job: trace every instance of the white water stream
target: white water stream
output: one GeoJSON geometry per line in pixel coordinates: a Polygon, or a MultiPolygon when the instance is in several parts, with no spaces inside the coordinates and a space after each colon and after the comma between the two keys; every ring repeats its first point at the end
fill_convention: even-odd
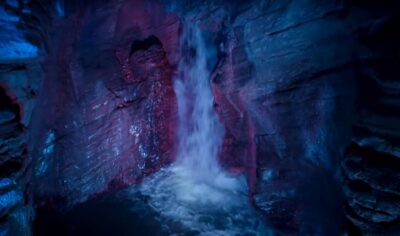
{"type": "Polygon", "coordinates": [[[203,235],[234,235],[248,233],[255,235],[266,235],[265,227],[260,217],[250,206],[247,194],[247,186],[244,176],[236,176],[226,172],[220,167],[218,160],[219,149],[223,139],[224,131],[223,127],[219,121],[213,106],[214,102],[210,86],[210,72],[207,67],[208,51],[203,37],[199,29],[193,25],[187,24],[181,36],[182,55],[179,67],[179,78],[175,78],[174,88],[177,97],[179,122],[178,129],[178,149],[176,161],[172,166],[161,170],[146,179],[140,189],[141,193],[149,197],[149,203],[151,207],[165,217],[181,223],[189,229],[203,235]]]}

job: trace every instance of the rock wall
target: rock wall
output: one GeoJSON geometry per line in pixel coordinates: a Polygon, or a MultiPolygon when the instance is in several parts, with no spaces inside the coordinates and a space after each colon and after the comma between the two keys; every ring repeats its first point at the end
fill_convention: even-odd
{"type": "Polygon", "coordinates": [[[45,48],[47,20],[51,18],[43,8],[38,8],[25,1],[1,1],[0,6],[0,132],[0,235],[31,235],[31,223],[34,216],[30,188],[30,168],[32,164],[32,157],[29,147],[29,130],[31,126],[31,118],[43,77],[43,73],[40,63],[46,54],[45,48]]]}
{"type": "Polygon", "coordinates": [[[400,22],[400,5],[394,1],[383,5],[373,1],[366,2],[355,2],[349,10],[349,21],[352,26],[353,34],[357,42],[357,50],[359,57],[360,72],[358,78],[358,86],[360,93],[358,100],[357,118],[354,123],[352,141],[348,147],[342,165],[344,179],[343,186],[347,201],[346,210],[346,215],[356,227],[355,231],[367,235],[398,235],[400,230],[399,226],[400,212],[399,203],[400,197],[399,172],[400,164],[399,159],[400,155],[399,148],[399,97],[400,91],[398,73],[400,59],[399,48],[400,30],[398,26],[400,22]]]}
{"type": "Polygon", "coordinates": [[[226,168],[236,172],[246,173],[250,190],[250,200],[264,213],[267,222],[278,232],[284,234],[339,234],[346,225],[342,209],[343,199],[341,193],[339,167],[345,148],[350,140],[354,103],[356,96],[357,57],[351,28],[347,20],[347,11],[349,6],[342,1],[254,1],[246,3],[242,2],[213,1],[207,5],[190,2],[171,4],[171,9],[182,17],[190,18],[194,22],[199,21],[206,32],[211,35],[209,42],[217,48],[216,63],[212,78],[216,109],[227,130],[220,160],[226,168]]]}
{"type": "MultiPolygon", "coordinates": [[[[353,103],[355,96],[355,60],[351,31],[344,17],[346,6],[342,1],[271,1],[250,7],[237,15],[232,24],[231,37],[234,43],[228,50],[228,56],[217,84],[228,103],[228,107],[238,107],[236,117],[241,117],[247,125],[247,134],[243,135],[253,150],[249,155],[247,163],[254,204],[265,213],[268,222],[283,234],[299,233],[304,234],[339,234],[342,226],[340,188],[337,171],[345,146],[349,140],[353,103]]],[[[236,126],[234,121],[228,128],[233,133],[236,126]]]]}
{"type": "Polygon", "coordinates": [[[31,131],[37,139],[33,141],[35,160],[34,178],[35,192],[35,201],[39,206],[44,205],[65,207],[84,201],[98,194],[138,182],[147,174],[152,173],[175,158],[174,151],[176,104],[172,84],[172,78],[176,61],[172,53],[178,42],[178,19],[163,10],[162,6],[154,1],[93,2],[89,4],[77,1],[65,2],[65,17],[54,22],[54,35],[49,42],[49,52],[44,69],[46,76],[43,86],[44,93],[39,99],[34,120],[35,128],[31,131]]]}
{"type": "Polygon", "coordinates": [[[397,43],[398,3],[391,3],[384,6],[380,3],[352,1],[254,1],[246,3],[238,1],[214,1],[203,4],[186,1],[173,3],[166,1],[166,5],[179,15],[199,21],[210,35],[211,42],[218,50],[212,85],[216,102],[216,108],[226,128],[226,136],[221,155],[221,161],[226,168],[236,172],[245,172],[248,178],[251,200],[266,215],[266,221],[283,234],[337,234],[349,227],[346,218],[350,220],[351,233],[375,234],[389,231],[395,234],[398,230],[397,170],[397,88],[395,76],[398,57],[397,43]],[[347,212],[343,215],[343,206],[346,202],[347,212]]]}
{"type": "Polygon", "coordinates": [[[267,222],[280,234],[310,234],[337,235],[347,229],[346,218],[350,221],[351,232],[367,234],[396,233],[399,218],[398,159],[398,85],[396,67],[399,61],[398,39],[399,7],[395,2],[386,4],[371,1],[311,0],[289,1],[230,1],[218,0],[202,2],[185,0],[57,1],[7,1],[0,3],[0,102],[0,232],[27,235],[33,213],[31,203],[38,207],[61,207],[72,206],[99,194],[139,182],[145,176],[170,163],[175,157],[176,102],[172,84],[180,54],[179,49],[180,28],[184,22],[199,22],[209,48],[215,48],[215,56],[209,63],[214,66],[211,77],[216,110],[226,130],[219,160],[226,170],[247,175],[250,202],[265,215],[267,222]]]}

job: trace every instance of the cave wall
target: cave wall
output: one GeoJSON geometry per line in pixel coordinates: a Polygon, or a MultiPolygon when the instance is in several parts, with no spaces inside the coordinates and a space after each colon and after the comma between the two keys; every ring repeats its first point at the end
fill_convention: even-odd
{"type": "Polygon", "coordinates": [[[84,201],[97,194],[137,182],[144,176],[173,160],[175,99],[172,89],[173,72],[178,60],[179,25],[185,17],[194,22],[200,21],[202,30],[208,35],[207,43],[217,49],[216,61],[212,79],[217,111],[226,128],[226,133],[221,155],[221,163],[226,169],[246,174],[250,189],[251,201],[266,214],[268,223],[287,232],[320,230],[324,232],[340,228],[341,222],[332,223],[340,214],[340,198],[331,198],[332,193],[340,192],[338,180],[338,166],[349,137],[354,96],[354,44],[350,28],[345,19],[347,7],[341,0],[316,3],[312,1],[255,2],[249,3],[218,1],[211,1],[207,4],[189,2],[123,1],[117,2],[82,3],[72,2],[66,5],[66,17],[54,23],[57,30],[49,43],[50,51],[45,67],[46,77],[43,88],[47,93],[40,97],[34,133],[36,138],[34,181],[36,202],[42,204],[69,205],[84,201]],[[327,188],[315,194],[315,188],[327,188]],[[317,221],[322,229],[313,226],[317,221]]]}
{"type": "Polygon", "coordinates": [[[29,150],[29,131],[31,127],[32,115],[37,99],[37,95],[41,90],[41,83],[43,79],[43,72],[41,64],[46,54],[46,47],[47,27],[52,15],[43,8],[25,1],[13,1],[1,1],[0,6],[0,235],[31,235],[31,224],[34,217],[30,188],[30,169],[32,165],[32,156],[29,150]]]}
{"type": "Polygon", "coordinates": [[[33,215],[32,202],[38,207],[66,207],[85,201],[99,194],[139,182],[145,176],[172,162],[175,156],[176,101],[172,86],[179,58],[179,33],[184,18],[199,23],[208,45],[216,50],[211,84],[215,100],[215,109],[225,127],[225,135],[220,157],[221,166],[232,172],[245,174],[248,179],[250,202],[266,216],[266,222],[281,234],[340,234],[347,218],[356,232],[371,234],[396,232],[399,218],[398,200],[398,88],[396,70],[399,57],[397,29],[399,8],[395,2],[386,5],[369,1],[313,1],[309,0],[293,1],[175,1],[171,0],[153,1],[126,0],[122,1],[44,1],[6,1],[0,5],[1,38],[0,59],[1,132],[0,161],[0,233],[20,229],[20,234],[29,233],[29,225],[33,215]]]}
{"type": "Polygon", "coordinates": [[[399,201],[400,184],[399,179],[400,156],[399,147],[399,94],[400,90],[398,72],[400,60],[400,48],[398,43],[400,38],[400,4],[394,1],[383,4],[373,1],[356,1],[349,9],[348,20],[352,26],[352,31],[357,44],[356,48],[359,60],[359,74],[357,84],[359,95],[357,103],[357,116],[353,124],[353,133],[351,142],[347,148],[342,164],[343,182],[343,187],[347,202],[346,207],[346,216],[357,228],[356,232],[366,235],[398,235],[400,214],[399,201]]]}
{"type": "Polygon", "coordinates": [[[226,135],[221,155],[222,164],[228,169],[246,173],[250,189],[250,196],[255,206],[265,214],[267,223],[279,232],[285,234],[299,233],[336,235],[350,224],[351,233],[376,234],[388,233],[395,235],[398,231],[398,156],[398,88],[397,83],[398,43],[399,4],[395,2],[384,4],[368,1],[254,1],[250,3],[215,1],[207,5],[183,1],[170,8],[180,15],[185,15],[201,22],[205,30],[213,34],[215,46],[218,50],[218,58],[212,78],[217,111],[226,128],[226,135]],[[344,204],[346,209],[343,215],[344,204]]]}
{"type": "MultiPolygon", "coordinates": [[[[234,42],[228,53],[228,59],[223,66],[217,85],[231,108],[240,105],[236,110],[236,117],[246,120],[247,134],[242,134],[238,137],[245,137],[253,151],[249,154],[248,171],[255,206],[262,210],[267,217],[267,221],[282,233],[287,234],[298,232],[305,234],[338,234],[342,226],[340,186],[337,171],[345,147],[349,139],[355,92],[354,80],[356,71],[354,45],[350,28],[344,16],[347,7],[343,1],[285,1],[270,2],[254,5],[238,14],[232,24],[232,37],[234,42]]],[[[228,128],[234,132],[236,125],[233,121],[228,128]]]]}
{"type": "Polygon", "coordinates": [[[172,84],[172,77],[176,60],[172,56],[178,42],[178,21],[176,17],[164,11],[161,5],[154,1],[94,2],[90,4],[77,1],[65,2],[65,17],[55,22],[54,35],[49,43],[50,51],[44,67],[47,76],[42,87],[45,92],[39,99],[33,133],[37,137],[34,143],[35,167],[34,171],[35,201],[38,205],[65,207],[84,201],[99,194],[138,182],[147,174],[151,173],[174,159],[174,134],[176,107],[172,84]]]}
{"type": "Polygon", "coordinates": [[[201,22],[202,27],[210,36],[209,43],[218,49],[217,60],[212,77],[212,86],[218,113],[226,132],[221,154],[221,163],[228,170],[245,173],[247,177],[251,201],[266,217],[266,222],[280,233],[287,234],[338,234],[345,226],[345,218],[342,212],[343,199],[340,180],[340,164],[346,147],[351,138],[351,128],[355,105],[358,70],[356,43],[352,35],[352,29],[347,18],[349,6],[345,1],[269,1],[237,2],[215,1],[207,5],[185,1],[169,5],[171,10],[182,17],[201,22]]]}

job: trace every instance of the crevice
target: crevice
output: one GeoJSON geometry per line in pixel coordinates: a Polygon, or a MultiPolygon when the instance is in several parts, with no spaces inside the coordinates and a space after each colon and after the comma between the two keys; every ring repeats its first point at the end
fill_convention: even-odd
{"type": "Polygon", "coordinates": [[[153,35],[152,35],[147,38],[143,40],[134,40],[131,46],[129,55],[131,55],[136,52],[142,50],[146,50],[153,46],[162,46],[162,44],[160,40],[156,37],[153,35]]]}

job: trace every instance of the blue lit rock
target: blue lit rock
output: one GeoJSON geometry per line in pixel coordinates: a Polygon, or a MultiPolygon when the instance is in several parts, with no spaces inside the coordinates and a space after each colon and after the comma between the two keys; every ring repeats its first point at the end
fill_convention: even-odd
{"type": "Polygon", "coordinates": [[[31,227],[32,227],[31,222],[32,224],[34,214],[34,210],[32,206],[22,206],[24,207],[20,207],[12,212],[9,217],[9,222],[12,234],[10,235],[22,235],[20,236],[30,235],[31,227]]]}
{"type": "Polygon", "coordinates": [[[1,124],[6,123],[14,119],[15,118],[15,114],[11,112],[7,111],[3,111],[1,112],[0,113],[0,125],[3,125],[1,124]]]}
{"type": "Polygon", "coordinates": [[[9,178],[4,178],[0,179],[0,191],[4,192],[6,190],[13,185],[14,181],[9,178]]]}
{"type": "Polygon", "coordinates": [[[11,235],[11,231],[10,228],[9,223],[4,223],[6,224],[1,224],[0,227],[0,236],[9,236],[11,235]]]}
{"type": "Polygon", "coordinates": [[[30,160],[27,142],[28,138],[26,131],[31,121],[31,116],[35,103],[36,96],[41,85],[42,73],[39,62],[44,53],[41,30],[37,30],[42,26],[41,16],[34,15],[37,10],[31,11],[31,5],[26,1],[7,0],[0,2],[0,93],[1,100],[0,111],[0,213],[2,220],[0,224],[0,235],[23,236],[30,235],[32,218],[34,214],[30,206],[29,196],[24,196],[25,187],[29,180],[28,168],[30,160]]]}
{"type": "Polygon", "coordinates": [[[0,194],[0,216],[4,216],[11,208],[13,208],[19,204],[22,204],[23,202],[23,198],[21,193],[16,191],[11,191],[4,193],[0,194]]]}
{"type": "Polygon", "coordinates": [[[32,184],[37,206],[48,203],[63,207],[76,204],[102,193],[136,183],[174,159],[175,102],[171,83],[178,58],[179,34],[183,16],[200,22],[210,48],[216,51],[209,63],[215,65],[212,78],[216,109],[225,128],[226,134],[221,152],[221,165],[227,169],[247,176],[250,197],[254,204],[266,217],[267,221],[283,234],[337,234],[343,219],[342,198],[347,200],[347,219],[362,232],[379,235],[386,231],[397,232],[399,223],[399,128],[398,34],[398,4],[367,1],[287,1],[183,1],[163,0],[159,3],[143,1],[87,1],[82,5],[77,1],[43,1],[38,2],[8,0],[0,2],[0,92],[6,108],[0,108],[0,180],[1,212],[10,219],[0,225],[0,234],[11,234],[16,227],[27,233],[32,214],[28,203],[21,202],[23,189],[27,181],[32,184]],[[23,175],[30,171],[34,177],[33,181],[23,175]],[[340,195],[342,185],[344,196],[340,195]]]}
{"type": "Polygon", "coordinates": [[[9,62],[14,62],[24,60],[34,59],[39,55],[39,50],[37,46],[29,42],[24,36],[24,32],[19,29],[17,25],[21,20],[19,16],[9,12],[2,6],[0,6],[0,24],[1,28],[0,31],[1,35],[0,42],[0,63],[9,62]]]}

